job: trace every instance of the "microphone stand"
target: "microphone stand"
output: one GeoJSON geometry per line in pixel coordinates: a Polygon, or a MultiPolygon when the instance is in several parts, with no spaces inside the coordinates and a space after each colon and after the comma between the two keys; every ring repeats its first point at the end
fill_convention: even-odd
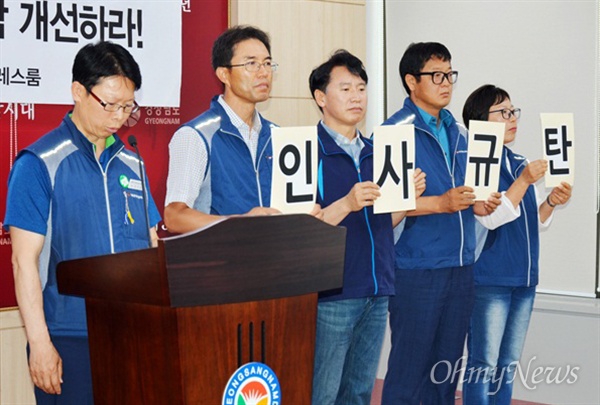
{"type": "Polygon", "coordinates": [[[142,160],[137,144],[137,139],[133,134],[128,137],[128,144],[135,149],[138,159],[140,175],[142,186],[142,194],[144,207],[144,211],[146,224],[146,228],[148,240],[148,244],[149,248],[152,248],[152,240],[150,232],[149,220],[148,205],[146,193],[145,178],[145,173],[143,169],[142,160]]]}

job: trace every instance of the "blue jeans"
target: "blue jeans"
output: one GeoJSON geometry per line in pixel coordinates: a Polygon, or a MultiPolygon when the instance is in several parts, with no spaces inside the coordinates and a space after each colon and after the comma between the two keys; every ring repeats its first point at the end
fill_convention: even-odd
{"type": "Polygon", "coordinates": [[[463,387],[464,405],[509,405],[511,401],[513,383],[515,376],[515,371],[522,352],[535,297],[535,287],[475,286],[475,303],[470,325],[468,340],[468,358],[463,387]]]}
{"type": "Polygon", "coordinates": [[[395,289],[396,295],[390,298],[389,309],[390,313],[391,347],[382,396],[382,405],[454,405],[456,387],[459,380],[459,373],[462,365],[461,360],[473,302],[473,273],[472,266],[449,268],[409,270],[396,269],[395,289]]]}
{"type": "Polygon", "coordinates": [[[319,303],[318,307],[312,401],[312,405],[369,405],[374,384],[387,321],[388,297],[372,297],[319,303]]]}

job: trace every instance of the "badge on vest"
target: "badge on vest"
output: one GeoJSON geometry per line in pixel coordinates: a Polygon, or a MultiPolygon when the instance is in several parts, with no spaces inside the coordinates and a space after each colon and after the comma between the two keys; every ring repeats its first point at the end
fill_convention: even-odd
{"type": "Polygon", "coordinates": [[[130,179],[125,175],[120,175],[119,180],[121,187],[125,189],[138,191],[142,191],[142,184],[140,180],[136,179],[130,179]]]}

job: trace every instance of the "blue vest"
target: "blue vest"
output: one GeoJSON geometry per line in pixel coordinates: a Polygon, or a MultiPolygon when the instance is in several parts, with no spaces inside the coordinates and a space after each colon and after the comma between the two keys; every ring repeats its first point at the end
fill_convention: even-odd
{"type": "MultiPolygon", "coordinates": [[[[453,213],[432,214],[405,218],[397,228],[401,233],[395,246],[396,256],[396,266],[400,269],[432,269],[465,266],[473,264],[475,247],[475,222],[472,206],[468,209],[453,213]]],[[[452,167],[449,167],[442,147],[423,120],[415,104],[407,97],[403,108],[386,120],[383,125],[411,124],[415,125],[415,167],[421,168],[427,174],[427,185],[423,196],[438,196],[455,187],[464,185],[467,154],[467,145],[466,130],[454,120],[446,127],[451,155],[452,167]]]]}
{"type": "MultiPolygon", "coordinates": [[[[525,287],[538,285],[539,238],[538,211],[534,185],[530,185],[520,204],[521,215],[514,220],[493,230],[488,230],[481,254],[474,266],[475,283],[479,285],[498,286],[525,287]]],[[[506,191],[521,173],[527,164],[525,158],[504,147],[500,176],[499,191],[506,191]],[[505,164],[508,157],[510,168],[505,164]]]]}
{"type": "MultiPolygon", "coordinates": [[[[102,157],[103,167],[96,159],[93,145],[79,131],[67,114],[59,126],[22,151],[17,158],[26,153],[32,153],[42,161],[48,174],[49,187],[52,191],[48,229],[40,259],[40,269],[43,286],[44,309],[47,323],[52,335],[87,335],[85,307],[83,298],[59,294],[56,282],[56,266],[60,261],[139,249],[148,248],[148,234],[141,188],[138,159],[135,154],[125,149],[122,141],[115,136],[116,141],[104,151],[102,157]],[[126,217],[128,209],[132,217],[126,217]]],[[[148,195],[150,218],[150,226],[155,225],[160,219],[152,198],[148,195]]]]}
{"type": "MultiPolygon", "coordinates": [[[[373,207],[366,207],[359,211],[350,213],[339,225],[347,228],[343,289],[324,292],[320,294],[320,301],[330,301],[353,298],[360,298],[376,296],[388,296],[394,294],[394,252],[391,214],[373,214],[373,207]]],[[[360,167],[357,168],[352,157],[339,147],[320,123],[318,129],[319,151],[318,202],[324,208],[348,194],[354,185],[359,182],[373,180],[373,149],[372,142],[363,137],[364,146],[360,155],[360,167]]]]}
{"type": "Polygon", "coordinates": [[[208,154],[208,164],[203,176],[205,176],[199,195],[195,203],[194,208],[206,213],[221,215],[243,214],[255,207],[262,206],[266,207],[270,206],[271,182],[272,176],[272,159],[271,128],[276,126],[260,116],[262,126],[259,136],[256,158],[256,164],[252,159],[251,153],[238,130],[231,122],[226,112],[218,101],[218,96],[211,101],[210,109],[184,125],[193,127],[205,143],[208,154]]]}

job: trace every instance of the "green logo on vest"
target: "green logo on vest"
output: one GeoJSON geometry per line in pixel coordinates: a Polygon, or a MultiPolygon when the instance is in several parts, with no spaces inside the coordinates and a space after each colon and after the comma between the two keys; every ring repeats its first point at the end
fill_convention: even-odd
{"type": "Polygon", "coordinates": [[[129,179],[124,175],[120,175],[119,180],[120,185],[124,188],[126,189],[129,188],[129,179]]]}

